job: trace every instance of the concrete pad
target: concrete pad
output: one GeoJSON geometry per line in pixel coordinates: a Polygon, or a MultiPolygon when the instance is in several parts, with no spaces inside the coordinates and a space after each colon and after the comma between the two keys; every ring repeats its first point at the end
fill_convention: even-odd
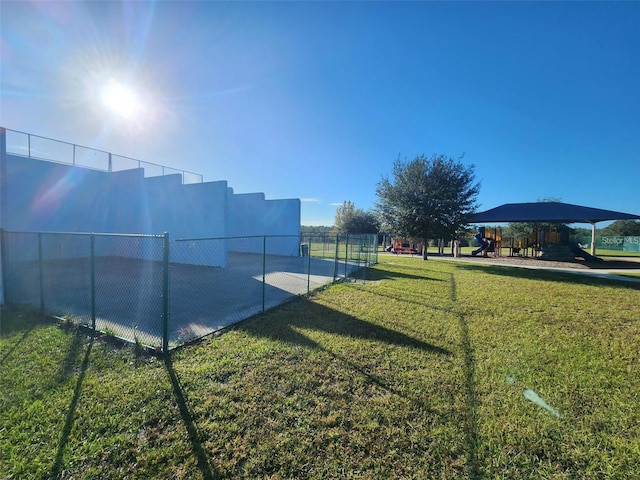
{"type": "MultiPolygon", "coordinates": [[[[227,327],[261,312],[275,307],[297,295],[303,294],[351,274],[360,268],[358,263],[305,257],[230,253],[227,268],[180,264],[169,264],[169,316],[168,341],[172,347],[227,327]]],[[[164,274],[161,262],[117,257],[95,257],[95,320],[97,329],[131,341],[137,340],[146,345],[154,347],[162,346],[163,318],[163,286],[164,274]]],[[[42,298],[44,310],[49,314],[73,318],[76,323],[92,325],[91,286],[91,264],[89,258],[76,258],[43,262],[42,281],[37,261],[8,262],[6,274],[7,303],[24,304],[40,309],[40,283],[43,288],[42,298]]]]}

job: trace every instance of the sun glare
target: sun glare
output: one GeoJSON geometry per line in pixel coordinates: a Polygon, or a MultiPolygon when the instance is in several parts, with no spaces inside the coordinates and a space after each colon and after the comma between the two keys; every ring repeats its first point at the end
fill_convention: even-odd
{"type": "Polygon", "coordinates": [[[132,119],[139,115],[142,109],[142,105],[138,96],[132,88],[122,83],[115,81],[111,81],[104,86],[101,92],[101,100],[103,106],[113,113],[125,119],[132,119]]]}

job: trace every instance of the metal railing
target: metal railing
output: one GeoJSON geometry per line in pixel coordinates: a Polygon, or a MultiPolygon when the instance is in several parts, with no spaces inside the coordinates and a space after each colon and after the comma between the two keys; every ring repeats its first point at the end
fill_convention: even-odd
{"type": "Polygon", "coordinates": [[[150,162],[143,161],[97,149],[27,133],[9,129],[6,129],[6,147],[7,153],[19,156],[58,163],[62,163],[102,171],[113,172],[140,168],[144,169],[145,177],[163,176],[173,174],[181,174],[183,184],[203,183],[203,175],[150,162]]]}
{"type": "Polygon", "coordinates": [[[24,232],[0,230],[4,299],[7,304],[28,307],[104,333],[160,351],[165,351],[227,327],[314,289],[345,278],[365,280],[366,267],[377,262],[377,235],[336,236],[327,238],[290,236],[265,236],[169,240],[169,235],[139,235],[45,232],[24,232]]]}

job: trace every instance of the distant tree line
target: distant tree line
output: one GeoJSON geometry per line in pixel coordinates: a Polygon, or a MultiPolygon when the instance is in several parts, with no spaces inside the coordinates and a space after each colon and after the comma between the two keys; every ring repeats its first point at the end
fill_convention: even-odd
{"type": "Polygon", "coordinates": [[[597,236],[640,236],[640,221],[632,220],[618,220],[605,227],[596,231],[597,236]]]}
{"type": "Polygon", "coordinates": [[[317,235],[328,234],[333,232],[334,228],[333,226],[315,226],[301,225],[301,235],[317,235]]]}
{"type": "MultiPolygon", "coordinates": [[[[384,232],[413,242],[432,243],[440,239],[460,239],[462,246],[473,245],[475,232],[469,229],[469,222],[477,207],[476,201],[481,185],[475,181],[474,166],[462,164],[462,156],[456,159],[442,155],[419,155],[410,161],[396,160],[393,165],[392,178],[383,177],[376,187],[378,199],[374,210],[363,210],[347,199],[337,208],[334,226],[302,226],[302,234],[351,234],[384,232]]],[[[591,238],[591,229],[582,227],[572,228],[565,224],[545,223],[512,222],[502,227],[502,238],[532,238],[536,231],[564,231],[579,242],[588,242],[591,238]]],[[[640,236],[640,221],[630,220],[618,220],[595,232],[597,236],[640,236]]],[[[558,202],[557,197],[539,200],[539,202],[558,202]]],[[[423,258],[427,259],[425,250],[423,258]]]]}

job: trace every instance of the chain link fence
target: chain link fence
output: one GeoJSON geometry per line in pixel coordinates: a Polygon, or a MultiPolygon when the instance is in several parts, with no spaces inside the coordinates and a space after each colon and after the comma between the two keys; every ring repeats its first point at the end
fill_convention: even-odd
{"type": "Polygon", "coordinates": [[[366,280],[366,267],[377,262],[377,235],[325,236],[274,236],[184,239],[169,241],[169,235],[140,235],[40,232],[17,232],[4,230],[1,234],[5,303],[28,307],[122,339],[164,351],[227,327],[278,305],[296,296],[341,279],[366,280]]]}
{"type": "Polygon", "coordinates": [[[163,309],[163,235],[125,235],[3,231],[2,246],[5,303],[40,309],[44,313],[65,319],[117,337],[154,347],[161,346],[163,309]]]}

